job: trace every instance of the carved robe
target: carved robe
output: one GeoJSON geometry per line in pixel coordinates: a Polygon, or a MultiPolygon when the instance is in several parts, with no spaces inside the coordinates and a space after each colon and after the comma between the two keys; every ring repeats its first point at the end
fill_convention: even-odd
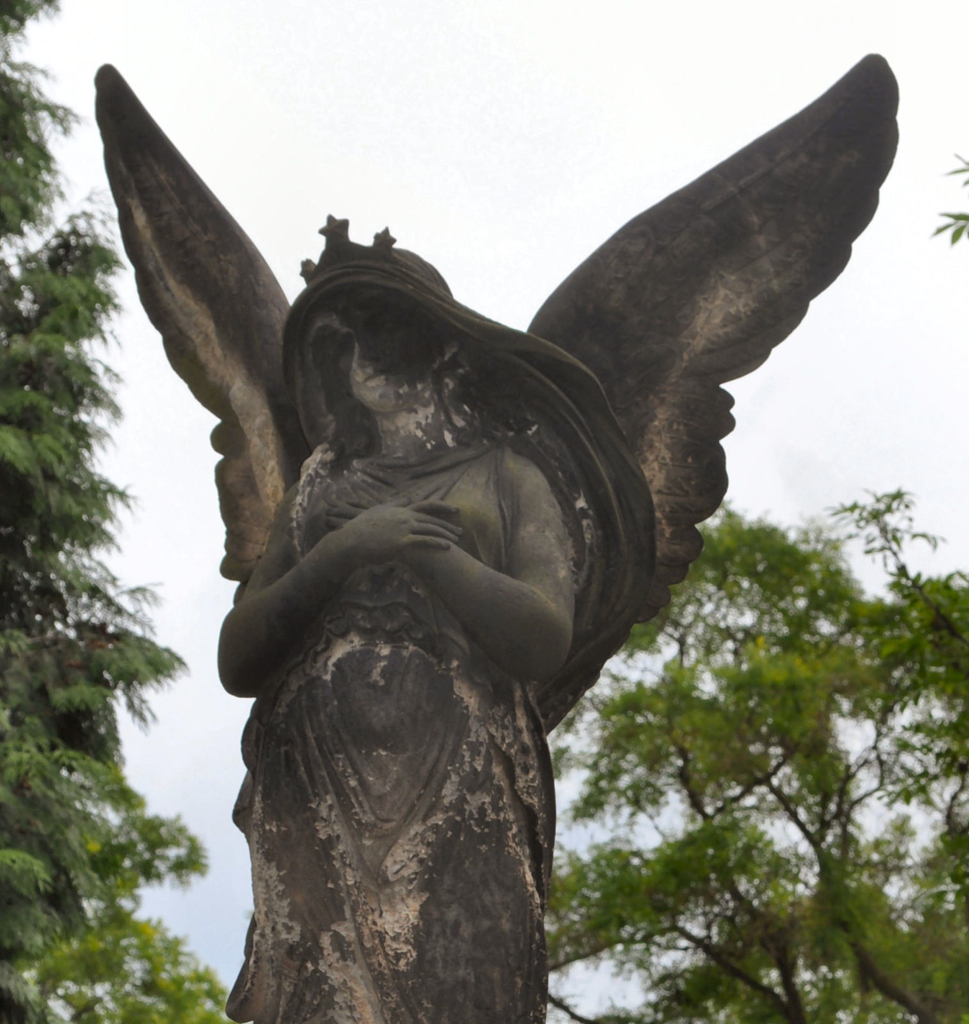
{"type": "MultiPolygon", "coordinates": [[[[323,610],[303,648],[255,705],[242,743],[248,773],[234,816],[250,842],[256,906],[243,968],[227,1007],[232,1019],[260,1024],[372,1024],[539,1024],[545,1017],[547,967],[542,923],[554,833],[554,788],[544,732],[528,682],[511,678],[481,652],[442,602],[401,562],[357,571],[323,610]]],[[[390,471],[397,491],[415,500],[442,499],[461,508],[464,548],[491,568],[505,572],[517,525],[529,510],[518,508],[510,460],[526,461],[504,448],[481,444],[469,450],[447,452],[418,465],[379,466],[384,480],[390,471]]],[[[353,494],[360,483],[378,487],[362,461],[333,479],[322,464],[305,472],[292,511],[291,538],[300,556],[312,546],[320,511],[353,494]]],[[[564,525],[556,544],[567,564],[568,540],[564,525]]]]}

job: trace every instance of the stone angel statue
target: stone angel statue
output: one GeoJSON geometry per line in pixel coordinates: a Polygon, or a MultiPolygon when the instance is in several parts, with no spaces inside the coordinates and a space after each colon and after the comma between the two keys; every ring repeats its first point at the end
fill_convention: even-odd
{"type": "Polygon", "coordinates": [[[882,57],[868,56],[811,106],[621,228],[560,285],[524,332],[501,326],[457,302],[439,272],[382,231],[368,247],[351,242],[347,222],[329,217],[321,259],[304,263],[305,288],[291,307],[259,252],[108,65],[97,74],[97,114],[124,241],[145,307],[177,372],[216,418],[217,486],[227,533],[222,573],[241,584],[220,636],[219,669],[228,693],[255,699],[242,744],[247,771],[234,816],[250,846],[255,910],[228,1015],[258,1024],[538,1024],[545,1019],[547,972],[543,920],[554,835],[554,789],[546,740],[637,623],[657,614],[702,548],[696,525],[714,512],[727,489],[721,438],[732,429],[731,398],[721,385],[754,369],[798,325],[812,299],[836,279],[873,212],[896,146],[894,77],[882,57]]]}

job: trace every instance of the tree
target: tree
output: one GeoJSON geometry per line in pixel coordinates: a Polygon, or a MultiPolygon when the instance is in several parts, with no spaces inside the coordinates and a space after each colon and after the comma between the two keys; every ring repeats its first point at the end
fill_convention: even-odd
{"type": "Polygon", "coordinates": [[[35,970],[36,983],[46,1004],[71,1024],[223,1024],[224,989],[212,970],[204,967],[187,951],[184,941],[170,935],[158,921],[142,920],[124,908],[117,908],[75,940],[55,945],[42,959],[35,970]]]}
{"type": "MultiPolygon", "coordinates": [[[[961,212],[951,212],[939,214],[945,219],[940,226],[936,228],[934,235],[948,234],[952,245],[956,244],[964,236],[969,223],[969,213],[961,212]]],[[[960,166],[950,171],[948,174],[961,177],[963,187],[969,187],[969,161],[957,156],[960,166]]]]}
{"type": "Polygon", "coordinates": [[[923,577],[907,568],[906,551],[914,540],[931,539],[913,530],[908,497],[899,492],[840,510],[887,570],[886,596],[866,598],[845,562],[842,542],[833,526],[789,530],[724,511],[706,532],[704,552],[661,619],[637,629],[610,679],[603,681],[557,742],[560,768],[580,772],[581,787],[570,818],[611,828],[611,839],[559,856],[550,912],[550,957],[556,969],[587,960],[607,962],[637,978],[644,994],[640,1007],[610,1012],[607,1019],[657,1024],[903,1024],[961,1024],[969,1000],[969,576],[923,577]]]}
{"type": "MultiPolygon", "coordinates": [[[[128,497],[96,471],[95,456],[117,411],[112,398],[113,375],[95,356],[117,304],[110,283],[119,261],[92,214],[80,212],[55,225],[54,214],[61,192],[49,139],[70,126],[71,114],[43,97],[39,71],[14,60],[15,48],[29,19],[57,10],[56,0],[5,0],[0,3],[0,471],[0,1021],[56,1020],[70,1003],[63,984],[58,988],[58,966],[96,940],[95,929],[126,929],[145,939],[144,925],[134,919],[139,884],[167,879],[183,883],[204,869],[203,851],[181,822],[149,815],[122,773],[117,714],[122,705],[141,723],[148,722],[147,692],[171,679],[182,666],[177,656],[153,642],[145,612],[150,593],[123,589],[98,556],[112,544],[115,515],[128,497]]],[[[156,929],[155,952],[185,966],[166,935],[156,929]]],[[[119,1016],[65,1017],[86,1021],[147,1019],[128,1012],[119,1016]]],[[[150,960],[148,944],[138,954],[150,960]]]]}
{"type": "Polygon", "coordinates": [[[115,803],[127,805],[106,846],[95,851],[97,876],[111,887],[107,895],[90,904],[87,927],[75,934],[63,936],[30,962],[27,973],[52,1021],[74,1024],[224,1024],[225,991],[215,973],[200,964],[181,939],[171,936],[160,922],[138,919],[138,888],[147,882],[167,880],[188,881],[198,873],[197,847],[178,822],[144,815],[144,802],[125,788],[115,803]]]}

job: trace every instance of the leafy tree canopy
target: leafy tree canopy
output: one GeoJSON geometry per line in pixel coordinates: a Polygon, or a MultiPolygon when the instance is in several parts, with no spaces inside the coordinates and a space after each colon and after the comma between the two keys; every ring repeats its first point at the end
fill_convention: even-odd
{"type": "Polygon", "coordinates": [[[639,1007],[613,1010],[604,1019],[649,1024],[961,1024],[969,1002],[969,578],[962,572],[931,579],[909,569],[905,555],[913,540],[935,541],[912,529],[909,498],[899,491],[840,511],[886,571],[886,594],[866,598],[845,560],[839,533],[832,525],[787,530],[724,510],[706,532],[704,552],[661,619],[637,629],[619,661],[559,736],[559,769],[577,773],[581,788],[569,817],[608,830],[609,840],[558,856],[549,931],[551,961],[560,970],[582,961],[605,962],[638,981],[643,997],[639,1007]]]}
{"type": "Polygon", "coordinates": [[[163,991],[181,1020],[218,1021],[219,986],[159,927],[135,919],[140,884],[167,880],[184,883],[205,868],[201,847],[180,821],[151,816],[122,774],[117,715],[121,705],[142,724],[150,717],[145,696],[181,669],[178,657],[152,640],[145,610],[151,594],[123,588],[98,557],[112,545],[116,513],[128,498],[96,470],[96,455],[117,412],[112,396],[113,374],[96,356],[117,303],[110,283],[119,261],[92,213],[82,211],[55,223],[60,190],[50,139],[70,126],[72,115],[43,96],[39,71],[14,59],[16,46],[30,19],[58,8],[52,0],[0,0],[0,712],[0,1020],[10,1023],[68,1019],[86,1024],[169,1020],[157,1008],[163,991]],[[117,972],[87,978],[82,971],[97,964],[117,972]],[[94,998],[97,1007],[78,1007],[78,993],[94,998]]]}

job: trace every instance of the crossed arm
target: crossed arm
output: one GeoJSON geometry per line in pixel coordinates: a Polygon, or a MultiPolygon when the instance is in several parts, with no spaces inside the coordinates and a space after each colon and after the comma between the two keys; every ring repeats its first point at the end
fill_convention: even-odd
{"type": "Polygon", "coordinates": [[[507,575],[490,568],[460,548],[459,509],[441,502],[427,501],[410,506],[387,504],[365,509],[343,509],[338,523],[300,561],[285,533],[294,493],[282,505],[268,547],[239,604],[227,615],[219,641],[219,671],[225,689],[236,696],[256,697],[271,675],[299,644],[308,628],[354,570],[370,565],[399,560],[411,567],[451,610],[478,645],[497,664],[518,679],[542,681],[554,675],[564,663],[571,643],[574,600],[561,512],[542,473],[530,463],[518,458],[511,466],[514,500],[507,575]]]}

